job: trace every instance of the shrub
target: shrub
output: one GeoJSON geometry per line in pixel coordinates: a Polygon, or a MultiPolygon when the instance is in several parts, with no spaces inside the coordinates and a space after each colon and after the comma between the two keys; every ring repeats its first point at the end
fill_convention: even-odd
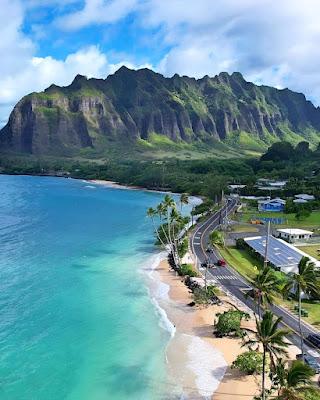
{"type": "Polygon", "coordinates": [[[186,253],[188,249],[188,237],[186,237],[179,243],[178,248],[178,254],[180,258],[183,258],[186,253]]]}
{"type": "Polygon", "coordinates": [[[308,389],[303,391],[303,398],[306,400],[320,400],[320,390],[316,388],[308,388],[308,389]]]}
{"type": "Polygon", "coordinates": [[[197,276],[197,272],[196,272],[191,264],[182,264],[179,269],[178,272],[180,276],[185,276],[187,275],[191,277],[195,277],[197,276]]]}
{"type": "Polygon", "coordinates": [[[218,294],[218,290],[215,286],[211,285],[209,285],[205,291],[205,288],[198,288],[194,289],[193,293],[194,301],[197,304],[205,304],[205,305],[217,300],[219,300],[216,295],[218,294]]]}
{"type": "Polygon", "coordinates": [[[218,321],[215,326],[216,330],[216,336],[226,336],[232,334],[237,336],[241,336],[242,334],[241,326],[241,322],[244,317],[249,319],[249,315],[243,312],[236,310],[230,310],[218,315],[218,321]]]}
{"type": "Polygon", "coordinates": [[[263,359],[262,354],[256,351],[251,351],[251,350],[243,353],[237,356],[236,360],[233,362],[231,368],[235,368],[249,375],[256,374],[258,374],[262,372],[262,367],[263,359]]]}
{"type": "Polygon", "coordinates": [[[220,232],[215,230],[211,232],[209,237],[211,245],[223,245],[224,243],[223,234],[220,232]]]}
{"type": "Polygon", "coordinates": [[[301,220],[303,220],[310,216],[311,212],[310,210],[306,209],[301,209],[296,213],[295,218],[300,221],[301,220]]]}
{"type": "Polygon", "coordinates": [[[247,247],[247,245],[243,238],[238,238],[236,241],[236,245],[237,249],[246,249],[247,247]]]}

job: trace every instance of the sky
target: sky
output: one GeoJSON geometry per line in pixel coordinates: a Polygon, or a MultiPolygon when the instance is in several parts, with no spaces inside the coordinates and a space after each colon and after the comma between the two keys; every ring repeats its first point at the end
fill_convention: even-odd
{"type": "Polygon", "coordinates": [[[318,106],[320,102],[320,0],[93,0],[0,0],[0,126],[5,124],[14,105],[22,97],[30,92],[43,90],[51,84],[69,85],[77,73],[90,77],[105,78],[123,65],[132,68],[147,67],[170,77],[175,73],[199,78],[205,75],[213,76],[223,71],[231,72],[240,71],[247,80],[280,88],[288,87],[293,90],[302,92],[318,106]]]}

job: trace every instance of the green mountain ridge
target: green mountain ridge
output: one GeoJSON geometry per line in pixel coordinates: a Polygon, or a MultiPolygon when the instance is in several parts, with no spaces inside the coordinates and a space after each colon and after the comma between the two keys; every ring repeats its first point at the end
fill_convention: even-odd
{"type": "Polygon", "coordinates": [[[122,66],[116,73],[104,79],[87,78],[78,74],[70,86],[62,87],[52,85],[41,93],[32,93],[22,98],[13,109],[7,124],[0,132],[0,149],[1,153],[30,154],[40,156],[104,156],[112,152],[121,152],[124,148],[128,151],[148,152],[159,149],[170,149],[174,152],[199,150],[205,152],[209,149],[223,154],[229,151],[235,156],[239,150],[262,151],[275,141],[284,140],[296,143],[304,139],[315,145],[320,139],[320,109],[315,107],[303,94],[286,89],[281,90],[266,86],[258,86],[245,80],[238,71],[231,74],[224,72],[211,78],[207,76],[199,79],[176,75],[169,79],[148,69],[132,70],[122,66]]]}

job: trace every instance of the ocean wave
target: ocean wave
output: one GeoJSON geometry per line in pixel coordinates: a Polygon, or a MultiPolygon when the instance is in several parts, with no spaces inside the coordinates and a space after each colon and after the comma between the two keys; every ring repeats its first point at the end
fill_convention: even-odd
{"type": "Polygon", "coordinates": [[[210,399],[218,387],[227,369],[227,364],[221,352],[217,350],[211,345],[204,340],[196,336],[191,336],[191,341],[188,347],[189,362],[187,367],[197,376],[195,381],[200,395],[201,395],[206,399],[210,399]]]}
{"type": "Polygon", "coordinates": [[[149,290],[151,301],[155,308],[160,318],[159,321],[159,326],[170,334],[171,338],[175,336],[176,329],[174,325],[170,320],[165,310],[159,305],[159,300],[168,300],[170,287],[165,283],[160,280],[156,275],[156,269],[162,261],[166,259],[167,255],[167,251],[163,251],[154,255],[153,255],[143,267],[141,271],[147,274],[148,278],[152,281],[152,285],[150,285],[149,290]]]}

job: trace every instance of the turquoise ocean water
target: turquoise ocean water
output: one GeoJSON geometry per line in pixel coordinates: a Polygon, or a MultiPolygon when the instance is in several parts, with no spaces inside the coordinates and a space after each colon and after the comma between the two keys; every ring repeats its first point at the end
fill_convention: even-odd
{"type": "Polygon", "coordinates": [[[159,202],[163,195],[156,193],[106,188],[75,180],[43,177],[0,176],[0,400],[147,400],[171,398],[166,382],[165,349],[169,339],[169,332],[159,327],[159,316],[149,296],[144,274],[139,271],[142,265],[148,266],[148,261],[154,252],[151,225],[145,216],[146,208],[159,202]]]}

